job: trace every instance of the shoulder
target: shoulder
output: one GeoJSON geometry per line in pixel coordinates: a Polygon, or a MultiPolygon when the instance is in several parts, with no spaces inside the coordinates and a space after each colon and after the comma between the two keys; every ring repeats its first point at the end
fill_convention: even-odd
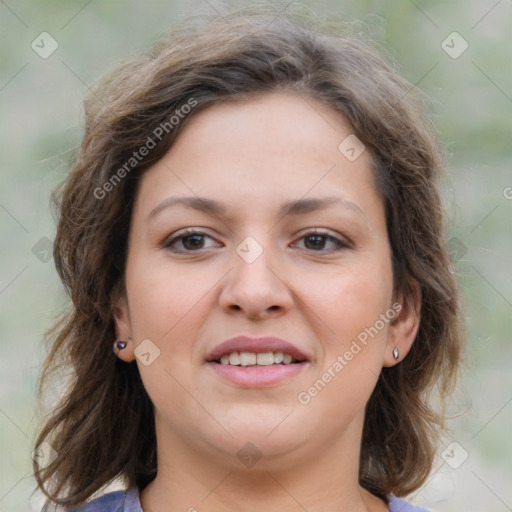
{"type": "Polygon", "coordinates": [[[139,500],[137,489],[130,488],[130,489],[118,491],[110,492],[82,505],[68,509],[67,512],[142,512],[139,500]]]}
{"type": "Polygon", "coordinates": [[[402,499],[393,496],[389,498],[389,511],[392,512],[430,512],[428,509],[411,504],[402,499]]]}

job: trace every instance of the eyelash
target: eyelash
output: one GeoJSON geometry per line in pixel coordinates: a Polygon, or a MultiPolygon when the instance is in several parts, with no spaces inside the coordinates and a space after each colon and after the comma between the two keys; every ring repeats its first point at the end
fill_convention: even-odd
{"type": "MultiPolygon", "coordinates": [[[[323,250],[305,249],[316,253],[331,253],[350,248],[350,244],[349,243],[330,234],[317,230],[312,230],[302,235],[299,240],[301,240],[315,236],[322,236],[325,240],[333,242],[338,247],[331,249],[323,250]]],[[[196,250],[177,250],[173,245],[187,238],[194,236],[198,236],[207,237],[213,239],[210,235],[198,230],[186,229],[185,232],[169,238],[164,242],[164,247],[176,253],[198,253],[205,248],[201,248],[196,250]]]]}

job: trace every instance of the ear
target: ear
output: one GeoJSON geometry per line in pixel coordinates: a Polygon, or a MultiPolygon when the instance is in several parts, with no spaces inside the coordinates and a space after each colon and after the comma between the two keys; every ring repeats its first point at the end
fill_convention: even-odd
{"type": "Polygon", "coordinates": [[[126,297],[121,293],[114,303],[113,312],[116,338],[113,345],[116,356],[126,362],[132,362],[135,358],[134,349],[135,349],[133,341],[131,338],[131,323],[128,305],[126,297]],[[115,342],[118,341],[123,341],[127,342],[126,348],[122,349],[117,348],[115,342]]]}
{"type": "Polygon", "coordinates": [[[411,293],[399,296],[395,304],[400,304],[400,309],[393,307],[397,312],[397,316],[390,322],[390,326],[383,367],[391,367],[403,360],[411,348],[418,332],[420,321],[421,304],[422,300],[420,286],[414,281],[411,286],[411,293]],[[393,353],[395,348],[398,350],[398,360],[396,360],[393,353]]]}

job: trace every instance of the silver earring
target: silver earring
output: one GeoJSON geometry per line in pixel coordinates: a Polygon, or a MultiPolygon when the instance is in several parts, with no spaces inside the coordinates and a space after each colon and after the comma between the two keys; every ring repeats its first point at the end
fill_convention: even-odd
{"type": "Polygon", "coordinates": [[[393,350],[393,356],[396,362],[397,361],[399,360],[399,352],[398,348],[395,347],[393,350]]]}

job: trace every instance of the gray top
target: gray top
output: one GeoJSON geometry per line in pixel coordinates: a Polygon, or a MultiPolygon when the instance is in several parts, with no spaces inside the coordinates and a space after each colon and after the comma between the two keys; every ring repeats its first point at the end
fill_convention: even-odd
{"type": "MultiPolygon", "coordinates": [[[[138,489],[131,488],[124,491],[117,491],[106,494],[88,503],[69,509],[69,512],[143,512],[139,500],[138,489]]],[[[394,497],[389,497],[389,512],[429,512],[427,509],[413,505],[400,498],[394,497]]]]}

